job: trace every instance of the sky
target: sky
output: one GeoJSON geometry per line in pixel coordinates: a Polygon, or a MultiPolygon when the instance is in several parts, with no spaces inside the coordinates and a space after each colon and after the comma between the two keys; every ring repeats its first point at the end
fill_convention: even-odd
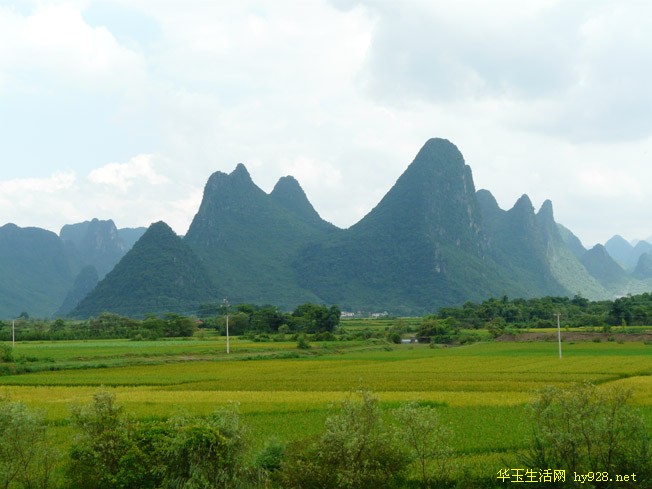
{"type": "Polygon", "coordinates": [[[503,209],[509,209],[523,193],[529,196],[537,210],[546,199],[552,200],[556,220],[573,231],[588,248],[618,233],[629,240],[651,237],[652,177],[652,3],[645,0],[606,1],[500,0],[487,1],[387,0],[262,0],[258,1],[160,0],[0,0],[0,223],[42,227],[58,233],[62,226],[95,218],[113,219],[118,227],[138,227],[163,219],[178,233],[184,235],[199,206],[206,181],[216,170],[229,173],[242,161],[257,185],[269,193],[280,176],[294,175],[321,217],[345,229],[359,220],[381,200],[429,137],[447,138],[457,146],[472,169],[476,188],[489,189],[503,209]]]}

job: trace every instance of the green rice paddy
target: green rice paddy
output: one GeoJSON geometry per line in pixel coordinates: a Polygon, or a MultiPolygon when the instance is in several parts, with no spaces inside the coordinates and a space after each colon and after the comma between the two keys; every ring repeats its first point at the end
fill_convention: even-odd
{"type": "Polygon", "coordinates": [[[449,348],[430,348],[426,345],[387,345],[372,341],[317,343],[308,351],[297,350],[295,342],[259,343],[232,338],[230,355],[226,355],[224,338],[202,339],[143,342],[123,340],[19,343],[14,352],[21,374],[0,375],[0,394],[43,411],[52,425],[66,434],[71,404],[86,402],[101,388],[109,389],[130,414],[138,418],[160,418],[180,414],[205,415],[228,403],[238,403],[243,422],[250,428],[254,446],[262,446],[272,435],[287,442],[320,433],[325,419],[342,400],[359,388],[370,389],[379,399],[386,417],[391,421],[393,408],[407,401],[422,401],[437,406],[441,419],[453,429],[457,463],[473,473],[492,475],[527,446],[529,433],[528,406],[539,390],[548,385],[562,386],[587,381],[602,384],[621,384],[633,390],[632,402],[652,426],[652,346],[640,342],[564,343],[563,359],[559,359],[556,342],[509,343],[489,342],[449,348]]]}

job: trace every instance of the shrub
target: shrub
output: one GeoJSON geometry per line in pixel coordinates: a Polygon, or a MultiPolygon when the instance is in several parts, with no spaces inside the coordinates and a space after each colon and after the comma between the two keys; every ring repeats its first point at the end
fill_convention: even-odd
{"type": "Polygon", "coordinates": [[[431,406],[414,403],[409,403],[399,408],[395,413],[396,418],[400,424],[400,431],[404,442],[418,466],[422,485],[423,488],[431,487],[431,483],[436,482],[435,487],[439,487],[449,475],[452,452],[449,441],[452,433],[448,428],[442,425],[436,412],[431,406]]]}
{"type": "Polygon", "coordinates": [[[0,344],[0,362],[10,363],[14,361],[13,348],[7,344],[0,344]]]}
{"type": "Polygon", "coordinates": [[[139,450],[133,436],[134,426],[132,422],[115,402],[115,397],[107,391],[100,391],[94,395],[91,405],[73,407],[72,414],[73,425],[78,429],[78,434],[70,449],[70,457],[67,472],[71,486],[79,489],[128,488],[149,487],[144,483],[149,478],[145,468],[140,462],[139,450]]]}
{"type": "Polygon", "coordinates": [[[285,454],[286,446],[277,439],[273,438],[269,440],[261,451],[256,457],[255,462],[255,466],[269,473],[277,471],[281,468],[285,454]]]}
{"type": "MultiPolygon", "coordinates": [[[[627,405],[632,393],[619,387],[599,388],[588,382],[565,390],[550,387],[543,392],[531,408],[534,425],[532,447],[526,461],[532,468],[553,468],[565,469],[569,474],[597,471],[622,474],[637,473],[637,480],[632,487],[649,487],[651,480],[651,463],[649,457],[649,447],[644,421],[627,405]]],[[[615,487],[612,481],[599,481],[594,487],[615,487]]],[[[630,487],[620,480],[617,487],[630,487]]]]}
{"type": "Polygon", "coordinates": [[[317,441],[303,441],[288,448],[286,461],[279,473],[279,478],[282,487],[293,488],[316,487],[349,488],[354,489],[399,487],[403,474],[409,462],[409,457],[399,440],[396,431],[384,426],[376,398],[366,391],[360,391],[358,400],[348,399],[342,402],[339,413],[327,418],[324,432],[317,441]]]}
{"type": "Polygon", "coordinates": [[[14,403],[0,396],[0,488],[37,488],[46,489],[53,486],[53,469],[57,458],[56,453],[50,446],[43,420],[39,415],[29,412],[22,403],[14,403]]]}
{"type": "Polygon", "coordinates": [[[300,349],[310,349],[311,347],[305,334],[299,334],[297,337],[297,348],[300,349]]]}

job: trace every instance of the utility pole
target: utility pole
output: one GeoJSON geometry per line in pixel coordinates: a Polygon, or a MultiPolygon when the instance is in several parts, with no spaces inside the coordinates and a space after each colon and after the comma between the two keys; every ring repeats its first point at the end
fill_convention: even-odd
{"type": "Polygon", "coordinates": [[[225,298],[223,302],[224,302],[226,313],[226,353],[228,354],[230,353],[229,332],[229,304],[227,298],[225,298]]]}
{"type": "Polygon", "coordinates": [[[557,321],[558,338],[559,352],[559,358],[562,359],[562,351],[561,338],[560,319],[560,313],[556,313],[557,321]]]}
{"type": "Polygon", "coordinates": [[[13,319],[12,322],[12,349],[15,349],[15,319],[13,319]]]}

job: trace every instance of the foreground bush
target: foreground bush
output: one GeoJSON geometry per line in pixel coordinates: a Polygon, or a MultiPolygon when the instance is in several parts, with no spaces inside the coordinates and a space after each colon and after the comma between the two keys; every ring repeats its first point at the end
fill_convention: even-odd
{"type": "Polygon", "coordinates": [[[533,405],[533,438],[531,452],[526,461],[531,468],[546,469],[565,469],[567,483],[583,487],[607,488],[616,487],[652,487],[650,449],[644,422],[627,403],[631,397],[631,392],[617,387],[601,388],[586,382],[569,389],[547,388],[533,405]],[[574,474],[609,473],[605,481],[589,480],[575,484],[574,474]],[[615,475],[636,474],[636,481],[615,481],[615,475]]]}
{"type": "Polygon", "coordinates": [[[360,391],[357,399],[348,399],[343,401],[339,413],[331,416],[326,420],[324,433],[315,441],[304,441],[291,445],[286,452],[286,459],[276,476],[283,488],[349,488],[354,489],[399,487],[409,461],[409,455],[398,439],[396,431],[383,424],[377,399],[366,391],[360,391]]]}
{"type": "Polygon", "coordinates": [[[217,411],[207,418],[174,418],[167,421],[135,422],[125,414],[122,408],[116,405],[114,396],[103,390],[95,395],[90,405],[77,407],[73,410],[73,422],[79,432],[71,448],[67,471],[70,489],[145,489],[149,488],[176,489],[199,489],[236,488],[243,484],[247,476],[243,463],[245,448],[244,431],[240,425],[237,413],[233,408],[217,411]]]}
{"type": "Polygon", "coordinates": [[[53,468],[56,461],[56,454],[49,444],[41,417],[28,411],[22,403],[11,402],[0,396],[0,489],[35,488],[46,489],[54,485],[53,468]]]}

